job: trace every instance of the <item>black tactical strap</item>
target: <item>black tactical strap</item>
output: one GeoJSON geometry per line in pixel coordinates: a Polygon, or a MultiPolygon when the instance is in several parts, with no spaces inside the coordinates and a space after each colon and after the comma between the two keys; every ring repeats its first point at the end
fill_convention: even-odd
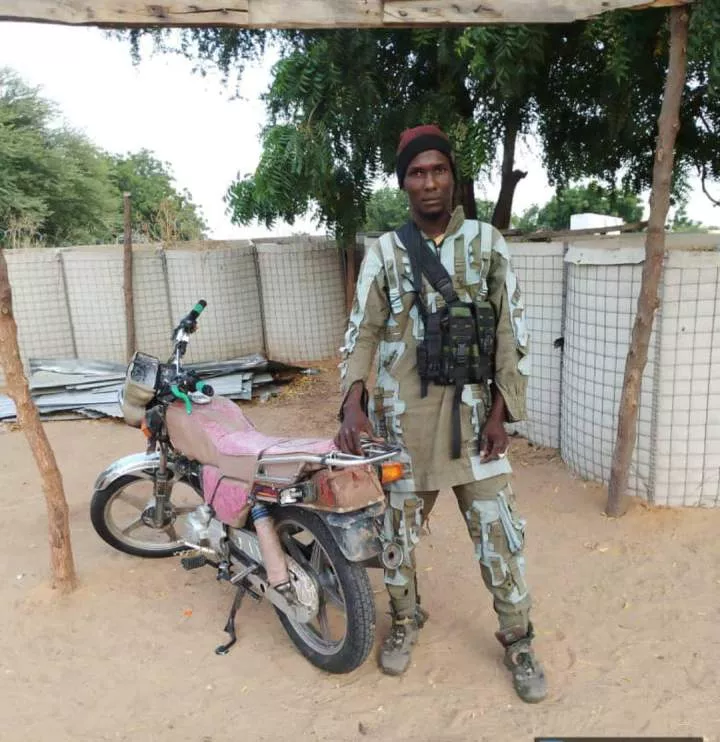
{"type": "Polygon", "coordinates": [[[426,321],[426,339],[424,344],[427,352],[427,374],[426,378],[421,379],[421,396],[425,397],[427,393],[428,379],[437,378],[440,370],[442,343],[442,338],[440,325],[441,321],[441,317],[440,313],[436,312],[428,315],[426,321]]]}
{"type": "Polygon", "coordinates": [[[454,459],[460,458],[461,454],[461,446],[462,440],[461,429],[460,408],[464,384],[464,380],[457,378],[455,385],[455,391],[453,400],[452,415],[451,450],[451,458],[454,459]]]}
{"type": "Polygon", "coordinates": [[[427,311],[421,301],[422,289],[422,273],[426,276],[433,288],[441,294],[447,305],[459,300],[451,277],[436,254],[429,248],[416,225],[411,220],[395,232],[408,252],[413,272],[413,282],[416,293],[416,303],[424,321],[427,311]]]}

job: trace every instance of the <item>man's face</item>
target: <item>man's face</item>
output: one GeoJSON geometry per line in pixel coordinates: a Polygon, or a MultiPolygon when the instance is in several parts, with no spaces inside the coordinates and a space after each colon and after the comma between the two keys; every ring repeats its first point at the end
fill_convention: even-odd
{"type": "Polygon", "coordinates": [[[436,150],[430,150],[421,153],[414,158],[407,169],[403,185],[408,195],[412,210],[420,216],[429,219],[436,218],[451,211],[452,206],[454,183],[453,176],[449,160],[444,154],[436,150]]]}

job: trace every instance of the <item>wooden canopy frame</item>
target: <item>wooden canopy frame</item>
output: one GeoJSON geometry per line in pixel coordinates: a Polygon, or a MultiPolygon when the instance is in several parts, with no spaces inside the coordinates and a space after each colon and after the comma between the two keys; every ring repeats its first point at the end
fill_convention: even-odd
{"type": "Polygon", "coordinates": [[[31,21],[78,25],[109,26],[229,26],[259,28],[296,28],[393,27],[421,25],[469,25],[507,23],[562,23],[585,19],[618,9],[639,9],[682,4],[682,0],[471,0],[314,0],[134,0],[0,0],[0,20],[31,21]]]}

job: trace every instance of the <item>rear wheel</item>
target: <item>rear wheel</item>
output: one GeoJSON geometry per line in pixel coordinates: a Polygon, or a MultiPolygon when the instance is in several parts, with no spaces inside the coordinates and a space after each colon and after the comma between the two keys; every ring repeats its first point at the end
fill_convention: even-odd
{"type": "Polygon", "coordinates": [[[187,517],[201,502],[199,495],[189,484],[181,481],[171,483],[171,495],[162,525],[158,527],[153,522],[154,499],[153,494],[153,481],[145,476],[127,475],[112,482],[106,489],[96,492],[91,500],[90,513],[93,526],[100,537],[113,548],[128,554],[149,558],[169,557],[187,549],[184,543],[189,534],[186,522],[187,517]]]}
{"type": "Polygon", "coordinates": [[[375,609],[372,588],[365,569],[346,560],[324,523],[314,513],[298,508],[279,508],[274,513],[276,526],[283,548],[312,578],[318,587],[319,608],[317,617],[308,623],[299,623],[276,609],[281,622],[299,651],[315,666],[330,673],[348,673],[360,666],[366,659],[373,645],[375,634],[375,609]]]}

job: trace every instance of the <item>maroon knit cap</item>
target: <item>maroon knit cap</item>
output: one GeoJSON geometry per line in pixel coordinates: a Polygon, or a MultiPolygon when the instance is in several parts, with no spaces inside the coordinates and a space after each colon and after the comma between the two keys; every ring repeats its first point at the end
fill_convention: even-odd
{"type": "Polygon", "coordinates": [[[430,150],[436,150],[447,156],[451,166],[453,174],[456,178],[455,167],[452,156],[452,148],[449,138],[437,125],[422,125],[403,131],[400,137],[397,153],[397,162],[396,171],[400,187],[402,188],[406,172],[413,159],[422,152],[430,150]]]}

